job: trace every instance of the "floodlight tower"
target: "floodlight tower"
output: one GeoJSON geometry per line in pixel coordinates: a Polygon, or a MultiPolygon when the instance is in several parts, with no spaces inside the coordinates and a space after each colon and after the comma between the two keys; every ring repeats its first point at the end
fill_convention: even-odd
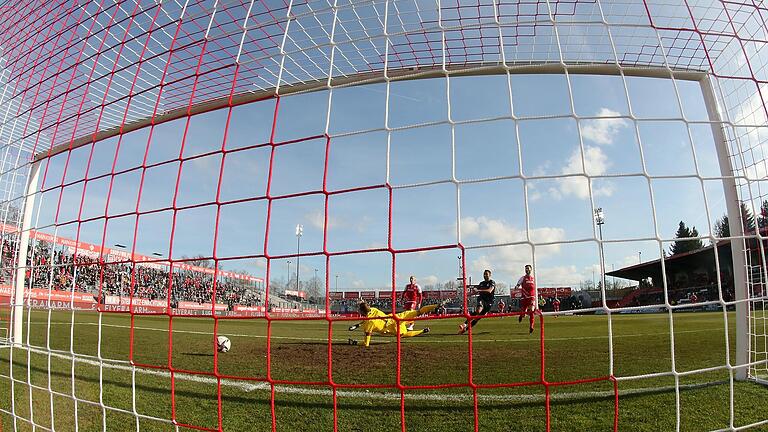
{"type": "Polygon", "coordinates": [[[300,265],[299,267],[300,251],[300,240],[303,233],[303,224],[297,224],[296,227],[297,246],[296,267],[297,272],[296,283],[296,291],[300,291],[299,281],[300,265]]]}
{"type": "Polygon", "coordinates": [[[605,217],[604,212],[602,206],[594,210],[594,216],[595,222],[598,227],[599,237],[600,242],[599,244],[600,266],[601,279],[602,291],[604,293],[606,288],[604,259],[603,236],[602,231],[602,227],[605,222],[605,217]]]}

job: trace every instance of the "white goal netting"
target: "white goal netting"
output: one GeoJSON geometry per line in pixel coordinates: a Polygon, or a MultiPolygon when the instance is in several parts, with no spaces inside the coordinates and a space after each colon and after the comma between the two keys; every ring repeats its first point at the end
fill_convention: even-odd
{"type": "Polygon", "coordinates": [[[480,429],[737,430],[764,427],[768,353],[766,315],[768,200],[765,145],[768,134],[768,7],[757,1],[590,0],[140,1],[0,2],[0,344],[0,426],[9,430],[323,430],[421,429],[454,422],[480,429]],[[417,339],[405,333],[366,348],[346,344],[361,298],[385,313],[402,312],[401,290],[411,275],[424,287],[423,303],[442,306],[415,322],[417,339]],[[512,309],[494,309],[464,336],[455,335],[457,325],[474,316],[474,290],[485,269],[492,269],[497,295],[512,309]],[[522,299],[516,283],[527,263],[534,267],[538,312],[516,328],[522,299]],[[231,338],[231,352],[217,352],[217,336],[231,338]],[[531,424],[507,418],[510,405],[531,424]]]}

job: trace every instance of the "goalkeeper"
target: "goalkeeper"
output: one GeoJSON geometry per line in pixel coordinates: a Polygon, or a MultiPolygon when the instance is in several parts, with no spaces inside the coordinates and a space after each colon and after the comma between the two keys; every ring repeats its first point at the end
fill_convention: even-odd
{"type": "MultiPolygon", "coordinates": [[[[409,321],[418,316],[424,315],[434,311],[442,304],[436,304],[422,307],[416,310],[407,310],[394,315],[385,313],[378,309],[370,306],[367,302],[363,301],[359,303],[359,311],[361,315],[370,319],[354,325],[350,326],[348,330],[353,331],[361,327],[365,335],[362,345],[366,347],[370,345],[371,336],[375,333],[386,335],[395,336],[399,333],[400,337],[412,337],[431,332],[428,326],[421,330],[408,330],[409,321]]],[[[347,342],[352,345],[358,345],[358,341],[350,338],[347,342]]]]}

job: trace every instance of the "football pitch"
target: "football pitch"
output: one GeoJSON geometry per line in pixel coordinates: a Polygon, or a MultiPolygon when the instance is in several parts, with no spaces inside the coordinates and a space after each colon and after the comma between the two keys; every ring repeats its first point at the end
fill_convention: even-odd
{"type": "MultiPolygon", "coordinates": [[[[12,412],[16,412],[15,430],[99,431],[156,431],[177,430],[170,421],[217,430],[221,416],[224,431],[270,431],[274,424],[278,431],[334,430],[334,419],[339,431],[401,430],[401,420],[409,431],[472,431],[477,417],[479,430],[541,431],[547,429],[546,391],[541,374],[549,385],[551,430],[613,430],[615,415],[614,381],[610,380],[609,320],[606,315],[544,317],[544,360],[538,319],[536,332],[529,336],[525,319],[520,325],[515,317],[484,319],[473,329],[471,351],[468,336],[456,335],[459,317],[417,321],[417,327],[430,326],[431,333],[402,341],[399,348],[395,338],[375,337],[370,348],[346,345],[349,337],[361,339],[361,333],[346,330],[352,322],[316,320],[268,322],[263,319],[219,319],[217,333],[232,339],[232,351],[213,357],[214,320],[207,318],[173,318],[171,339],[168,316],[135,316],[64,311],[34,311],[26,317],[31,348],[0,349],[0,400],[2,431],[14,430],[12,412]],[[219,395],[216,375],[238,378],[222,378],[219,395]],[[500,383],[521,385],[493,387],[500,383]],[[168,373],[169,360],[175,373],[168,373]]],[[[681,431],[728,429],[732,408],[736,427],[763,421],[768,411],[768,388],[751,382],[733,382],[734,398],[731,406],[729,372],[722,367],[728,354],[735,360],[735,314],[728,313],[728,329],[722,312],[674,313],[674,351],[670,338],[670,321],[667,313],[612,316],[613,366],[619,392],[619,430],[664,431],[677,428],[675,378],[671,373],[673,357],[678,376],[681,431]]]]}

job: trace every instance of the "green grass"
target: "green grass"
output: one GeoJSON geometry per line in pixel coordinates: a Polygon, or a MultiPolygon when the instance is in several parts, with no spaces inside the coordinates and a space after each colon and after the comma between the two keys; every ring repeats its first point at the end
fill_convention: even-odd
{"type": "MultiPolygon", "coordinates": [[[[273,321],[269,330],[266,320],[218,320],[218,332],[232,339],[232,351],[218,356],[218,374],[256,379],[225,379],[221,385],[221,406],[224,431],[272,430],[270,386],[264,381],[267,376],[267,331],[271,334],[269,377],[273,380],[325,382],[312,386],[277,384],[274,395],[275,420],[278,431],[334,430],[334,398],[327,383],[426,386],[449,384],[464,385],[447,389],[404,389],[405,423],[409,431],[472,431],[475,419],[472,387],[468,386],[470,372],[475,385],[530,382],[534,384],[507,388],[478,388],[478,422],[481,430],[541,431],[546,429],[545,386],[541,384],[541,357],[539,331],[529,336],[525,325],[512,318],[483,319],[475,329],[471,354],[474,368],[470,371],[468,337],[455,335],[459,318],[418,322],[433,328],[431,334],[401,341],[399,371],[395,338],[374,337],[375,345],[367,348],[346,345],[348,320],[332,324],[332,347],[327,346],[329,326],[326,321],[273,321]]],[[[137,369],[134,380],[126,362],[130,357],[130,316],[114,314],[99,315],[92,312],[51,312],[49,329],[47,311],[33,311],[30,317],[30,345],[55,350],[52,357],[38,350],[12,349],[0,350],[0,409],[17,413],[16,430],[33,431],[33,424],[58,431],[137,430],[136,409],[140,431],[174,430],[173,425],[152,419],[171,419],[174,406],[177,422],[218,429],[218,392],[214,377],[206,375],[196,382],[179,373],[173,380],[162,370],[137,369]],[[101,333],[101,358],[120,360],[121,364],[105,360],[103,369],[97,365],[99,329],[101,333]],[[69,351],[86,356],[85,361],[72,362],[69,351]],[[99,400],[110,409],[101,410],[99,400]]],[[[571,316],[545,319],[544,379],[553,383],[609,376],[610,372],[607,316],[571,316]]],[[[170,339],[168,317],[134,317],[133,361],[147,365],[167,366],[170,358],[174,369],[214,374],[212,345],[213,319],[173,318],[170,339]]],[[[668,314],[643,314],[612,317],[614,373],[620,377],[664,372],[673,369],[668,314]]],[[[721,313],[682,313],[674,315],[675,363],[679,372],[722,366],[728,354],[735,361],[734,315],[730,312],[727,333],[721,313]],[[726,336],[730,341],[731,353],[726,352],[726,336]]],[[[614,419],[613,382],[603,381],[551,387],[550,419],[552,431],[612,430],[614,419]]],[[[675,380],[670,376],[619,381],[619,429],[629,431],[663,431],[675,429],[675,380]]],[[[680,376],[680,430],[697,431],[727,428],[730,423],[730,388],[727,369],[680,376]]],[[[336,399],[338,431],[401,430],[401,402],[399,389],[361,389],[339,388],[336,399]]],[[[735,382],[734,423],[737,427],[768,418],[768,388],[749,382],[735,382]]],[[[13,430],[12,416],[1,414],[3,430],[13,430]]]]}

